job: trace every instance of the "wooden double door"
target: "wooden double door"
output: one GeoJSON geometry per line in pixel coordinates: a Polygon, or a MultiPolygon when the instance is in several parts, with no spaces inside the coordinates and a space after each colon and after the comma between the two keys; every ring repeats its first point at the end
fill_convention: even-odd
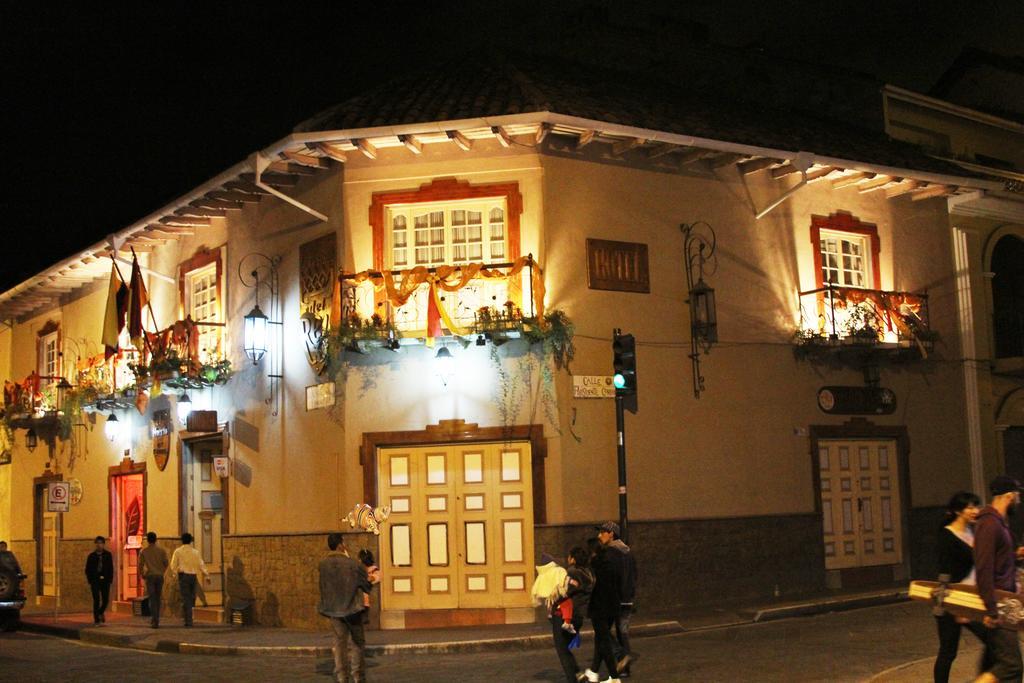
{"type": "Polygon", "coordinates": [[[379,505],[391,505],[391,515],[381,536],[382,611],[395,610],[483,608],[519,608],[532,606],[529,590],[533,580],[533,511],[530,446],[528,442],[448,444],[409,448],[381,448],[378,454],[379,505]]]}

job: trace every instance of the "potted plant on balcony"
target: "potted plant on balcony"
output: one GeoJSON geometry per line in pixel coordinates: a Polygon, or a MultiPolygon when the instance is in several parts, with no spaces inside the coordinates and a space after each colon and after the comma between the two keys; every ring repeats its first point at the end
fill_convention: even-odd
{"type": "Polygon", "coordinates": [[[844,338],[849,343],[857,345],[875,345],[881,340],[881,322],[876,312],[870,307],[863,305],[854,305],[849,310],[849,314],[843,327],[845,333],[844,338]]]}

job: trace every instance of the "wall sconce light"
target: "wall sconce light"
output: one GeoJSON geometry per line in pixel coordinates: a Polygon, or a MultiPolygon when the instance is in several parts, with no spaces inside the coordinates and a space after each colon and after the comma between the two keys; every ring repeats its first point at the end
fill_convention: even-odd
{"type": "Polygon", "coordinates": [[[454,373],[454,358],[450,350],[446,346],[442,346],[436,351],[435,359],[437,366],[438,374],[442,381],[443,385],[447,385],[454,373]]]}
{"type": "Polygon", "coordinates": [[[110,442],[114,442],[120,437],[120,422],[115,414],[112,411],[107,418],[104,428],[104,435],[110,442]]]}
{"type": "Polygon", "coordinates": [[[62,410],[64,406],[67,393],[67,391],[74,387],[69,383],[65,377],[60,377],[60,380],[56,387],[57,393],[57,406],[58,410],[62,410]]]}
{"type": "Polygon", "coordinates": [[[707,222],[700,221],[690,224],[682,224],[680,228],[684,234],[684,262],[687,279],[688,299],[690,310],[691,362],[692,366],[694,395],[697,399],[705,388],[704,378],[701,372],[700,363],[701,352],[708,354],[712,345],[718,341],[715,290],[704,281],[705,275],[713,275],[717,268],[717,261],[714,257],[716,246],[716,234],[707,222]]]}
{"type": "Polygon", "coordinates": [[[177,416],[181,424],[184,425],[187,423],[188,417],[192,410],[192,402],[186,391],[177,400],[176,408],[177,416]]]}
{"type": "Polygon", "coordinates": [[[254,307],[244,318],[243,333],[243,346],[246,356],[257,366],[264,356],[268,356],[267,375],[271,383],[271,394],[265,402],[274,405],[272,416],[278,416],[280,406],[280,389],[279,382],[283,377],[282,367],[283,331],[282,310],[278,277],[278,267],[281,257],[272,257],[254,251],[239,261],[238,276],[243,285],[255,289],[256,299],[254,307]],[[261,287],[265,289],[268,296],[268,307],[266,314],[260,306],[261,287]],[[272,339],[270,325],[276,325],[277,337],[272,339]]]}
{"type": "Polygon", "coordinates": [[[26,434],[25,443],[26,447],[29,452],[33,452],[38,444],[38,438],[34,428],[29,428],[26,434]]]}

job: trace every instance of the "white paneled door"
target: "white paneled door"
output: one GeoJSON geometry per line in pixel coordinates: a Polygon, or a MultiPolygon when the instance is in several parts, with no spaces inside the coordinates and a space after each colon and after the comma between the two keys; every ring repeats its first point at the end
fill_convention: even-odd
{"type": "Polygon", "coordinates": [[[379,505],[391,505],[391,515],[381,535],[382,610],[530,607],[529,587],[532,583],[533,540],[531,460],[529,442],[479,444],[448,444],[424,447],[380,449],[378,459],[379,505]]]}

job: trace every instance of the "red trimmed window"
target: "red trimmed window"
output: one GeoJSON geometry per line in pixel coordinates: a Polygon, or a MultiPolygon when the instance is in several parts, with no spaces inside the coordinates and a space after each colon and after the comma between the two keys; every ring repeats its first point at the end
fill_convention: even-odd
{"type": "MultiPolygon", "coordinates": [[[[190,315],[194,321],[200,323],[222,323],[224,294],[223,285],[223,267],[220,249],[201,249],[195,256],[179,265],[179,306],[181,320],[190,315]]],[[[218,360],[223,356],[223,327],[218,325],[202,326],[198,327],[199,335],[199,353],[200,361],[206,363],[218,360]]]]}
{"type": "Polygon", "coordinates": [[[828,283],[838,286],[880,290],[879,243],[877,225],[862,222],[850,213],[840,211],[828,216],[812,216],[810,236],[813,247],[816,284],[817,289],[823,287],[828,283]]]}

